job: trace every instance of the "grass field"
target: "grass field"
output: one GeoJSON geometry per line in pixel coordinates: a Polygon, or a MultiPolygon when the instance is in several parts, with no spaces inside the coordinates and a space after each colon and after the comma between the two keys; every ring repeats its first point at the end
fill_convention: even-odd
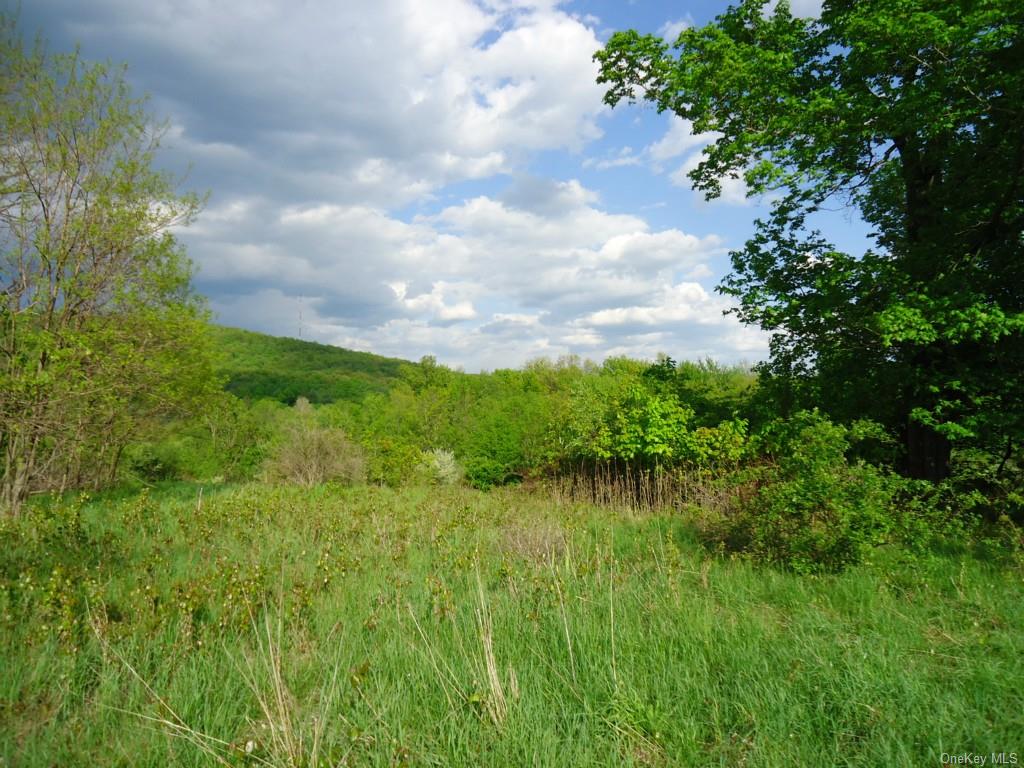
{"type": "Polygon", "coordinates": [[[880,550],[872,562],[835,577],[799,577],[704,552],[685,514],[637,514],[555,502],[540,491],[512,488],[483,494],[463,489],[273,488],[257,485],[206,490],[180,484],[144,494],[38,505],[20,520],[0,522],[0,766],[333,765],[420,766],[939,765],[942,753],[1024,752],[1024,576],[1019,568],[966,550],[917,555],[880,550]]]}

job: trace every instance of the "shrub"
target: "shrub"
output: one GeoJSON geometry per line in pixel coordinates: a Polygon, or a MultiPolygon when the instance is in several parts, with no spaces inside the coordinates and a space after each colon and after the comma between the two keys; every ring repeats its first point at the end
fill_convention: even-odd
{"type": "Polygon", "coordinates": [[[181,475],[178,457],[173,446],[167,442],[157,443],[147,443],[132,443],[125,448],[124,463],[124,474],[129,478],[149,483],[172,479],[178,479],[181,475]]]}
{"type": "Polygon", "coordinates": [[[902,481],[864,462],[848,463],[846,456],[854,430],[832,423],[815,411],[798,413],[792,420],[772,422],[759,437],[762,454],[761,464],[734,474],[736,495],[734,509],[710,529],[714,541],[730,549],[746,552],[757,559],[782,565],[798,572],[835,572],[860,562],[870,548],[885,541],[894,525],[892,503],[902,481]]]}
{"type": "Polygon", "coordinates": [[[685,434],[681,445],[680,458],[690,465],[702,468],[718,468],[735,467],[745,456],[749,449],[747,431],[747,421],[740,419],[725,421],[714,427],[700,427],[685,434]]]}
{"type": "Polygon", "coordinates": [[[456,485],[461,482],[463,475],[463,470],[452,451],[447,449],[432,449],[424,454],[424,462],[430,481],[439,485],[456,485]]]}
{"type": "Polygon", "coordinates": [[[369,478],[374,484],[396,487],[414,480],[418,469],[423,466],[422,453],[416,446],[404,440],[385,437],[366,443],[370,457],[369,466],[369,478]]]}
{"type": "Polygon", "coordinates": [[[981,519],[975,514],[965,513],[958,500],[950,496],[946,483],[935,485],[927,481],[904,479],[896,499],[892,541],[903,548],[902,556],[917,560],[928,559],[937,553],[947,553],[952,549],[965,551],[977,540],[981,527],[981,519]]]}
{"type": "Polygon", "coordinates": [[[486,490],[498,485],[508,482],[509,474],[507,467],[500,462],[486,456],[472,456],[466,459],[466,476],[469,483],[472,487],[482,490],[486,490]]]}
{"type": "Polygon", "coordinates": [[[342,430],[317,424],[308,402],[301,398],[296,403],[296,418],[285,428],[283,438],[275,447],[265,466],[267,479],[295,483],[308,487],[331,480],[351,484],[363,482],[366,477],[366,462],[362,447],[348,439],[342,430]]]}

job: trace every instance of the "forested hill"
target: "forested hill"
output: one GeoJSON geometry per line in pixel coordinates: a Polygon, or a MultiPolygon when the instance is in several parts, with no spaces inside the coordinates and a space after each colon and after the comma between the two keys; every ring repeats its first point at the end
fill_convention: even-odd
{"type": "Polygon", "coordinates": [[[308,341],[273,336],[235,328],[213,326],[212,333],[218,353],[218,372],[228,377],[226,389],[241,398],[269,398],[291,404],[301,395],[314,403],[327,403],[342,400],[360,400],[369,392],[386,392],[398,377],[400,367],[405,361],[308,341]]]}

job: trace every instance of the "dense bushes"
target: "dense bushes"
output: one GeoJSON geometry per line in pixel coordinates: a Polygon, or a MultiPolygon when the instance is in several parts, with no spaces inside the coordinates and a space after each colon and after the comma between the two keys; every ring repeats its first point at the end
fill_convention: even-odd
{"type": "Polygon", "coordinates": [[[991,452],[963,452],[953,477],[940,486],[909,481],[884,468],[898,465],[898,441],[878,425],[861,422],[841,426],[813,410],[780,419],[749,371],[706,363],[678,365],[666,357],[653,364],[613,357],[600,366],[573,359],[534,362],[522,369],[466,376],[429,359],[401,366],[398,380],[385,392],[373,392],[358,402],[343,401],[313,406],[301,397],[293,409],[271,400],[244,401],[226,393],[218,406],[194,421],[167,425],[164,435],[131,447],[126,462],[134,476],[146,482],[168,479],[241,480],[262,476],[271,481],[311,485],[329,480],[387,485],[464,483],[483,490],[513,482],[557,478],[573,498],[643,507],[691,507],[710,545],[802,572],[836,571],[861,561],[872,546],[889,541],[920,550],[934,542],[975,536],[980,520],[1000,521],[1000,541],[1020,536],[1012,521],[1021,508],[1021,471],[1012,455],[994,463],[991,452]]]}
{"type": "Polygon", "coordinates": [[[990,550],[988,557],[1006,557],[1019,564],[1024,550],[1024,533],[1012,517],[1012,492],[1003,497],[967,490],[970,463],[960,461],[961,472],[940,485],[909,479],[862,458],[883,452],[892,441],[878,423],[859,421],[847,426],[834,423],[815,410],[798,412],[791,419],[777,419],[764,426],[749,441],[745,463],[733,471],[719,474],[713,482],[726,490],[727,503],[716,509],[705,509],[698,515],[707,542],[714,548],[741,553],[752,558],[803,573],[837,572],[864,561],[872,549],[885,543],[898,546],[918,557],[939,546],[979,546],[990,550]]]}
{"type": "Polygon", "coordinates": [[[846,455],[859,431],[832,423],[816,412],[800,412],[792,420],[772,422],[755,440],[756,462],[732,475],[735,507],[708,527],[711,539],[728,548],[749,553],[755,558],[786,566],[801,572],[836,571],[861,561],[870,548],[886,541],[896,522],[891,505],[901,484],[898,479],[863,461],[849,462],[846,455]]]}
{"type": "Polygon", "coordinates": [[[252,479],[259,473],[288,414],[288,409],[276,402],[266,400],[247,403],[227,393],[222,393],[202,415],[185,421],[177,420],[163,424],[150,435],[148,440],[128,445],[124,462],[124,479],[149,483],[165,480],[209,481],[214,480],[239,481],[252,479]]]}

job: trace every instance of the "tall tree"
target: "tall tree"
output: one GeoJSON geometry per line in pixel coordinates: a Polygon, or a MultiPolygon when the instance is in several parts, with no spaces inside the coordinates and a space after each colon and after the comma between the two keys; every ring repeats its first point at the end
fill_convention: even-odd
{"type": "Polygon", "coordinates": [[[12,21],[0,16],[0,395],[0,509],[15,511],[29,492],[103,483],[116,472],[123,445],[149,420],[186,407],[209,393],[213,379],[203,343],[204,308],[190,288],[191,266],[170,232],[173,227],[189,222],[199,208],[196,196],[176,194],[174,179],[152,167],[160,133],[139,101],[131,97],[120,70],[83,62],[77,54],[47,55],[40,43],[26,50],[12,21]]]}
{"type": "Polygon", "coordinates": [[[1024,434],[1024,8],[1018,0],[825,0],[820,19],[793,18],[785,1],[770,13],[767,0],[745,0],[702,28],[686,29],[673,44],[631,31],[616,33],[597,55],[609,105],[643,99],[693,122],[694,131],[718,134],[691,175],[695,187],[714,198],[724,176],[743,176],[752,194],[773,193],[772,211],[743,250],[732,254],[733,270],[719,289],[739,299],[739,317],[772,332],[771,359],[763,371],[793,398],[812,398],[840,415],[872,415],[900,430],[905,438],[908,474],[937,481],[948,473],[951,441],[969,439],[1010,449],[1024,434]],[[836,201],[854,206],[873,228],[874,248],[859,256],[840,253],[808,225],[808,215],[836,201]]]}

